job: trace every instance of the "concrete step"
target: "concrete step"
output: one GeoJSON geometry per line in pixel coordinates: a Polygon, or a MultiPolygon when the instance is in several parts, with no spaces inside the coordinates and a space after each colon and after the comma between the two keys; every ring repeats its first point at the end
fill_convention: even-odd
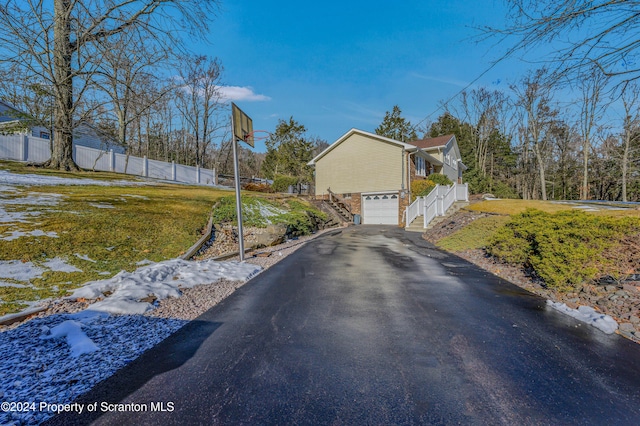
{"type": "Polygon", "coordinates": [[[418,226],[413,226],[405,227],[405,231],[409,232],[413,232],[422,233],[426,230],[422,227],[422,225],[418,226]]]}

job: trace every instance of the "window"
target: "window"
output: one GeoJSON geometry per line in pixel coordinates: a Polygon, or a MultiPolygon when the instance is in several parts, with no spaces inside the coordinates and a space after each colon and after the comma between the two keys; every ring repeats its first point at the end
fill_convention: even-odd
{"type": "Polygon", "coordinates": [[[50,134],[47,132],[45,132],[41,131],[40,134],[40,138],[49,140],[50,138],[50,134]]]}
{"type": "Polygon", "coordinates": [[[426,163],[425,159],[420,157],[416,157],[416,175],[421,176],[426,176],[426,163]]]}

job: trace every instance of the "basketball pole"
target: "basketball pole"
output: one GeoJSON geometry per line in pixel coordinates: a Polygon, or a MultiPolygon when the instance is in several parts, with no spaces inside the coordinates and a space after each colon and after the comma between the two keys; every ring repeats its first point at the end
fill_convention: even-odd
{"type": "Polygon", "coordinates": [[[232,113],[231,118],[231,124],[233,145],[234,167],[236,201],[236,205],[238,228],[239,254],[240,263],[244,261],[244,243],[243,230],[242,207],[240,188],[240,182],[239,163],[237,149],[237,139],[233,129],[235,129],[234,124],[234,118],[232,113]]]}

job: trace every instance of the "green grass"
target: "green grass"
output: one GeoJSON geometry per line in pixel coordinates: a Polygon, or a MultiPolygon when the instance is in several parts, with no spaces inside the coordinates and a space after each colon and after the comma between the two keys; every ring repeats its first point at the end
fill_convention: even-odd
{"type": "MultiPolygon", "coordinates": [[[[40,236],[24,236],[10,241],[0,240],[0,261],[18,260],[40,266],[49,259],[57,257],[83,271],[68,273],[47,271],[39,278],[31,279],[31,286],[26,288],[0,287],[0,315],[13,312],[25,307],[24,301],[34,301],[68,294],[67,290],[76,288],[89,281],[107,278],[122,270],[133,271],[138,267],[136,263],[145,259],[160,261],[177,257],[197,241],[207,223],[212,207],[218,199],[230,193],[206,187],[164,184],[137,186],[117,186],[117,180],[135,181],[134,177],[103,173],[64,173],[32,168],[18,163],[1,163],[0,168],[17,173],[29,173],[68,177],[115,180],[115,186],[32,186],[18,187],[19,193],[3,193],[5,198],[19,199],[31,194],[60,194],[59,201],[54,205],[37,206],[30,204],[6,204],[4,210],[16,213],[27,211],[37,212],[37,216],[29,216],[18,222],[0,224],[0,236],[8,236],[11,231],[29,232],[37,230],[58,237],[40,236]],[[92,260],[81,259],[78,255],[92,260]]],[[[4,282],[18,284],[26,283],[6,278],[0,278],[4,282]]]]}
{"type": "Polygon", "coordinates": [[[485,248],[497,230],[509,221],[509,216],[497,216],[482,217],[470,223],[470,224],[454,233],[438,241],[437,245],[446,250],[454,252],[459,252],[472,249],[478,249],[485,248]]]}

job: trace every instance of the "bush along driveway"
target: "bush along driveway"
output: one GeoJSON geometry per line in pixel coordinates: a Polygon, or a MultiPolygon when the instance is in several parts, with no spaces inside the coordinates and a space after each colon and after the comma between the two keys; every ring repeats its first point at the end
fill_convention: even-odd
{"type": "Polygon", "coordinates": [[[428,231],[425,238],[507,279],[556,303],[556,307],[564,311],[575,310],[582,306],[593,308],[595,312],[610,315],[619,325],[618,332],[628,338],[640,342],[640,226],[640,220],[631,210],[628,216],[619,211],[613,212],[588,213],[574,210],[565,210],[552,213],[529,209],[511,216],[490,214],[474,211],[463,211],[455,215],[439,229],[428,231]]]}

